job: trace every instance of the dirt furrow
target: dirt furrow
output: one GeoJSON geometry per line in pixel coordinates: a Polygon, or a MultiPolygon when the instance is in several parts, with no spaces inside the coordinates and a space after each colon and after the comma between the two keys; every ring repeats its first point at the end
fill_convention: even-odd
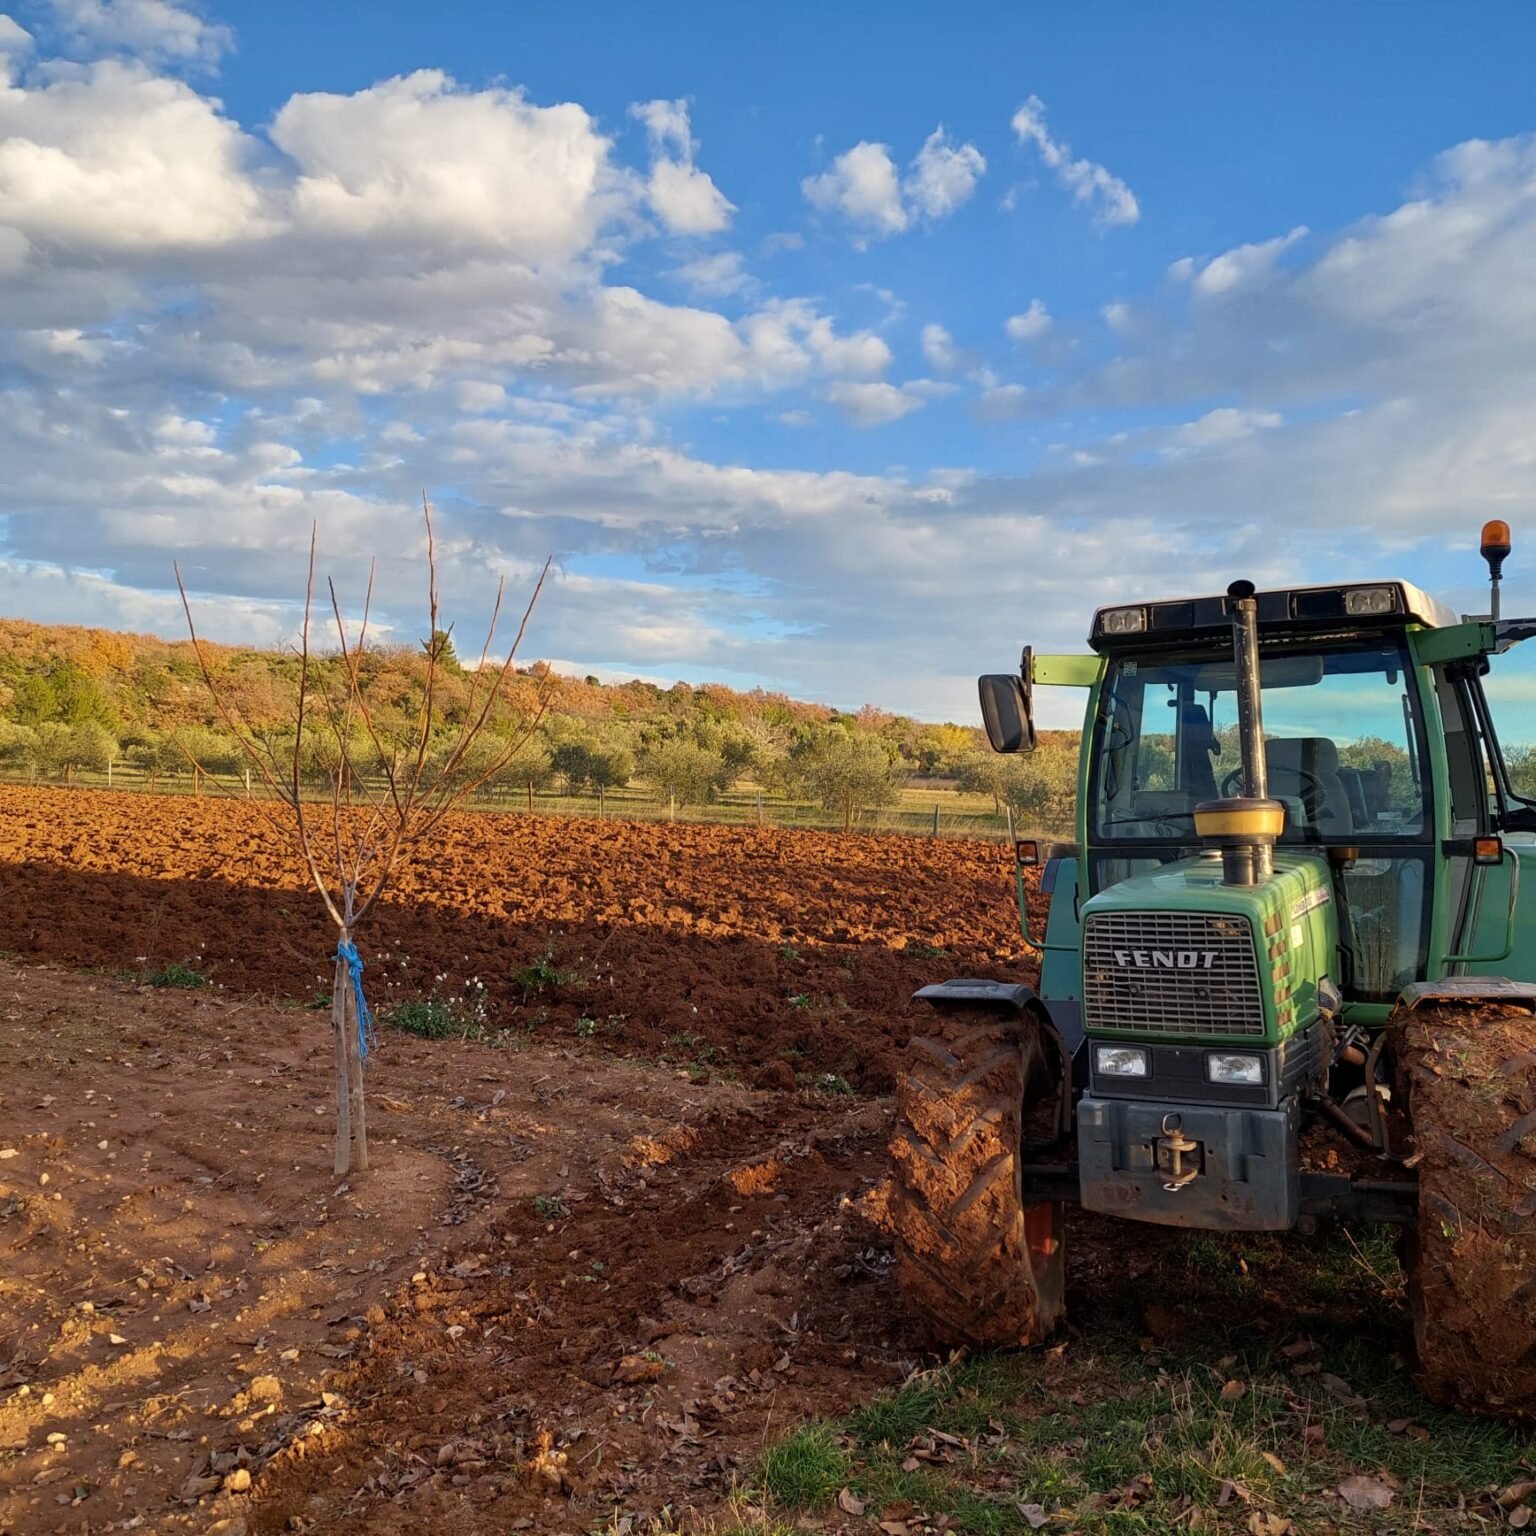
{"type": "Polygon", "coordinates": [[[493,1225],[485,1250],[412,1284],[374,1334],[368,1357],[338,1388],[352,1405],[341,1428],[280,1458],[262,1477],[252,1526],[257,1533],[290,1530],[292,1519],[373,1531],[589,1530],[615,1509],[644,1514],[653,1489],[693,1489],[701,1507],[717,1506],[771,1419],[837,1408],[857,1390],[898,1377],[910,1340],[889,1337],[892,1300],[886,1257],[848,1203],[879,1172],[887,1115],[877,1105],[832,1112],[796,1103],[783,1116],[754,1107],[723,1115],[664,1146],[639,1140],[618,1166],[599,1170],[575,1216],[548,1219],[525,1207],[493,1225]]]}

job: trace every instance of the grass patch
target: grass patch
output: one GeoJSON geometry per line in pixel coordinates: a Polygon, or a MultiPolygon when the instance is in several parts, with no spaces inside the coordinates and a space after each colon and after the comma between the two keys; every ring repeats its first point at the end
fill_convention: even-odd
{"type": "Polygon", "coordinates": [[[851,1474],[851,1461],[842,1444],[838,1428],[830,1423],[817,1422],[802,1427],[770,1448],[763,1456],[759,1477],[765,1495],[779,1506],[794,1510],[815,1508],[829,1502],[847,1482],[851,1474]]]}
{"type": "Polygon", "coordinates": [[[148,973],[145,978],[147,984],[154,987],[188,989],[200,988],[209,985],[208,977],[193,967],[183,962],[170,962],[148,973]]]}
{"type": "Polygon", "coordinates": [[[463,1039],[479,1039],[483,1034],[483,1025],[452,999],[435,994],[428,997],[404,1001],[393,1006],[388,1019],[398,1029],[421,1038],[432,1040],[463,1039]]]}
{"type": "Polygon", "coordinates": [[[574,973],[563,971],[556,965],[552,951],[547,950],[531,964],[514,973],[513,979],[522,987],[525,997],[551,991],[568,984],[575,979],[574,973]]]}
{"type": "Polygon", "coordinates": [[[888,1509],[920,1531],[943,1517],[967,1536],[1004,1536],[1041,1529],[1083,1536],[1157,1536],[1287,1530],[1295,1536],[1455,1529],[1502,1522],[1493,1496],[1536,1468],[1536,1431],[1438,1409],[1418,1395],[1403,1359],[1407,1330],[1393,1231],[1369,1230],[1324,1237],[1174,1234],[1140,1279],[1097,1276],[1096,1291],[1074,1298],[1074,1330],[1049,1350],[976,1357],[928,1372],[838,1418],[803,1425],[764,1455],[749,1485],[770,1511],[837,1518],[836,1496],[845,1487],[865,1505],[871,1527],[888,1509]],[[1392,1497],[1380,1511],[1350,1509],[1336,1492],[1353,1475],[1375,1479],[1392,1497]]]}

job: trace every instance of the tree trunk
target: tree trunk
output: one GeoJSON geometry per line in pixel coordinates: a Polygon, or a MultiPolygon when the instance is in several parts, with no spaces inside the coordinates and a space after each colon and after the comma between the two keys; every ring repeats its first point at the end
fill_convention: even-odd
{"type": "Polygon", "coordinates": [[[351,1116],[350,1061],[347,1045],[349,1008],[348,999],[351,993],[351,976],[345,961],[338,956],[335,962],[331,1013],[335,1053],[335,1071],[337,1111],[334,1172],[339,1177],[349,1172],[351,1164],[351,1116]]]}

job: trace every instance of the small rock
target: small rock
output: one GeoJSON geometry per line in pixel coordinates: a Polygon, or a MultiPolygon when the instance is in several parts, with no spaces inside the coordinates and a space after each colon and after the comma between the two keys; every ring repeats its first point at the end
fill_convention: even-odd
{"type": "Polygon", "coordinates": [[[250,1399],[255,1402],[268,1403],[280,1401],[283,1395],[283,1387],[277,1376],[265,1375],[254,1378],[247,1389],[250,1399]]]}
{"type": "Polygon", "coordinates": [[[249,1491],[252,1481],[250,1472],[247,1468],[239,1467],[227,1474],[223,1481],[224,1490],[231,1493],[243,1493],[249,1491]]]}

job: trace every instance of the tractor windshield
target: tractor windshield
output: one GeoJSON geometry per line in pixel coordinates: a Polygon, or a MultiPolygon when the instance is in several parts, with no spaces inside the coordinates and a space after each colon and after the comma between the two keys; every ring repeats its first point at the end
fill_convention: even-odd
{"type": "MultiPolygon", "coordinates": [[[[1376,639],[1320,648],[1262,647],[1261,658],[1262,702],[1270,795],[1286,804],[1285,843],[1315,843],[1423,840],[1429,825],[1415,699],[1408,659],[1401,641],[1376,639]]],[[[1204,800],[1241,793],[1234,666],[1229,652],[1114,656],[1109,665],[1098,711],[1093,754],[1090,836],[1094,842],[1193,841],[1193,809],[1204,800]]]]}

